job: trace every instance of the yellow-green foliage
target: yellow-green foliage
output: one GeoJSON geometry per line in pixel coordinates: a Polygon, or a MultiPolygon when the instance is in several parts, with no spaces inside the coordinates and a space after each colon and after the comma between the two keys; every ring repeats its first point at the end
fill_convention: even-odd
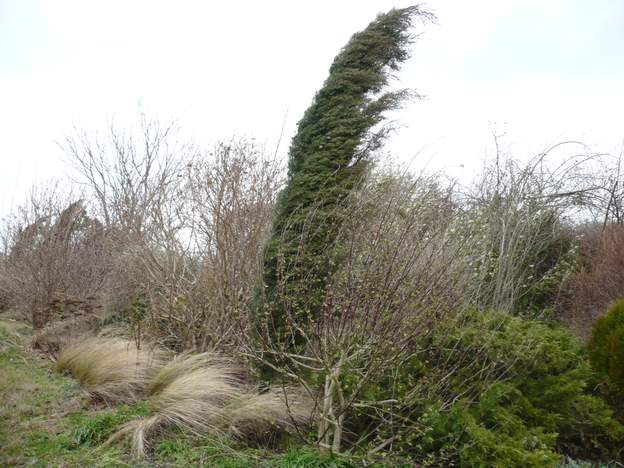
{"type": "Polygon", "coordinates": [[[606,314],[598,319],[593,326],[592,335],[588,346],[590,358],[593,366],[598,371],[608,376],[610,381],[616,389],[624,395],[624,299],[614,303],[606,314]]]}
{"type": "Polygon", "coordinates": [[[61,352],[56,363],[56,370],[60,372],[67,372],[74,376],[85,390],[94,397],[100,398],[110,402],[135,401],[141,398],[144,388],[157,369],[164,364],[165,355],[162,351],[154,349],[150,350],[145,347],[138,348],[135,342],[117,337],[92,337],[66,346],[61,352]]]}

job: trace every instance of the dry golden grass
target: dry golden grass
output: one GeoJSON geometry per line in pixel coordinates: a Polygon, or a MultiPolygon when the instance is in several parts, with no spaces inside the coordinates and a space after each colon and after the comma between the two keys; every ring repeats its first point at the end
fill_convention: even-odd
{"type": "Polygon", "coordinates": [[[92,397],[101,399],[108,402],[124,402],[135,401],[142,397],[145,387],[157,370],[164,365],[166,355],[163,351],[156,349],[149,349],[145,346],[138,348],[135,342],[120,337],[110,336],[106,337],[100,336],[85,339],[66,346],[59,355],[56,364],[56,371],[70,373],[79,381],[81,385],[92,397]]]}
{"type": "Polygon", "coordinates": [[[146,386],[147,402],[153,413],[152,416],[132,421],[124,426],[111,437],[107,443],[111,443],[120,439],[129,438],[135,455],[141,458],[145,453],[149,433],[165,428],[178,427],[189,431],[197,435],[216,434],[223,434],[223,407],[229,401],[242,395],[246,389],[242,371],[229,360],[212,353],[188,354],[179,356],[160,369],[146,386]]]}
{"type": "Polygon", "coordinates": [[[149,404],[168,424],[186,429],[199,435],[219,432],[222,425],[223,407],[226,403],[240,397],[246,390],[245,384],[236,372],[224,367],[207,367],[192,370],[175,378],[158,393],[149,397],[149,404]]]}
{"type": "Polygon", "coordinates": [[[106,441],[102,446],[107,446],[123,439],[129,439],[131,444],[131,449],[134,456],[142,459],[145,455],[147,444],[146,439],[151,432],[157,430],[163,425],[164,421],[160,414],[156,414],[152,416],[138,419],[125,424],[106,441]]]}
{"type": "Polygon", "coordinates": [[[227,430],[230,435],[240,440],[262,443],[271,443],[279,439],[282,435],[295,433],[301,429],[309,427],[312,421],[313,402],[300,390],[290,388],[285,390],[274,389],[262,394],[249,393],[242,396],[227,406],[224,411],[224,419],[228,424],[227,430]]]}
{"type": "Polygon", "coordinates": [[[193,354],[185,353],[177,356],[159,370],[155,376],[151,379],[146,388],[146,394],[150,396],[159,394],[165,388],[179,378],[196,370],[209,368],[216,369],[221,369],[236,380],[241,379],[242,372],[235,370],[236,366],[232,360],[220,354],[204,352],[206,353],[193,354]],[[234,376],[238,372],[239,377],[234,376]]]}
{"type": "Polygon", "coordinates": [[[295,428],[308,424],[313,407],[310,401],[294,390],[288,390],[285,394],[280,391],[271,391],[261,395],[252,392],[250,385],[244,380],[244,372],[229,359],[213,354],[203,353],[194,355],[183,355],[173,360],[159,371],[147,386],[148,404],[153,412],[152,416],[128,423],[110,438],[108,443],[126,438],[130,438],[134,454],[140,457],[144,455],[149,434],[158,430],[175,427],[186,430],[199,436],[229,434],[241,440],[257,442],[268,442],[278,438],[281,434],[294,432],[295,428]]]}

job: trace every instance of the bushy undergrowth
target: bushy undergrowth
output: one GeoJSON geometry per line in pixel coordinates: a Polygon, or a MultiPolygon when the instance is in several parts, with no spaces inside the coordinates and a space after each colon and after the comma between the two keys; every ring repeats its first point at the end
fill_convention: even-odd
{"type": "MultiPolygon", "coordinates": [[[[562,222],[562,212],[546,203],[525,204],[523,197],[540,198],[530,191],[504,205],[501,193],[466,204],[436,177],[407,177],[380,169],[340,208],[351,214],[338,234],[339,242],[327,247],[327,260],[336,262],[335,274],[325,280],[328,287],[318,319],[284,311],[291,330],[305,343],[291,353],[277,341],[263,343],[255,339],[242,312],[248,306],[251,265],[243,279],[230,278],[227,292],[208,307],[197,288],[206,278],[189,252],[140,250],[157,273],[180,282],[171,289],[155,285],[126,304],[126,320],[140,338],[149,333],[171,348],[220,349],[237,359],[224,358],[222,354],[184,354],[166,366],[161,358],[152,359],[138,341],[77,350],[60,354],[59,367],[69,370],[93,393],[109,401],[133,401],[146,397],[151,414],[125,425],[118,437],[130,436],[137,453],[145,453],[155,434],[178,428],[202,435],[227,434],[246,443],[272,445],[284,435],[299,435],[336,453],[348,448],[376,459],[415,460],[433,464],[460,463],[467,466],[516,464],[535,467],[557,463],[563,454],[584,459],[617,458],[623,430],[604,401],[590,391],[595,378],[580,343],[570,332],[541,322],[558,307],[560,295],[575,267],[576,241],[562,222]],[[247,358],[259,359],[272,353],[279,356],[287,387],[297,386],[294,407],[276,387],[261,395],[251,385],[247,358]],[[187,285],[200,295],[191,300],[202,318],[186,324],[190,308],[187,285]],[[220,317],[228,331],[223,343],[207,324],[220,317]],[[169,262],[188,261],[183,275],[158,269],[169,262]],[[309,433],[313,405],[322,414],[315,433],[309,433]],[[246,291],[233,309],[229,305],[232,291],[242,288],[246,291]],[[486,313],[477,311],[498,304],[504,311],[486,313]]],[[[140,272],[146,266],[143,259],[128,270],[140,272]]]]}
{"type": "Polygon", "coordinates": [[[590,358],[597,371],[606,376],[609,382],[620,395],[624,396],[624,300],[619,300],[610,307],[607,313],[596,321],[593,327],[591,338],[588,345],[590,358]]]}
{"type": "Polygon", "coordinates": [[[575,458],[599,460],[622,459],[621,447],[624,442],[624,428],[613,416],[613,410],[598,396],[593,394],[590,385],[594,377],[581,342],[565,329],[499,312],[481,312],[474,310],[466,314],[452,326],[442,327],[430,336],[425,349],[411,367],[401,370],[402,374],[394,379],[395,395],[388,394],[385,381],[370,389],[370,397],[394,397],[410,405],[394,408],[397,417],[389,419],[387,427],[380,429],[378,436],[396,439],[386,449],[390,453],[403,453],[420,460],[425,464],[473,466],[557,466],[563,453],[575,458]]]}

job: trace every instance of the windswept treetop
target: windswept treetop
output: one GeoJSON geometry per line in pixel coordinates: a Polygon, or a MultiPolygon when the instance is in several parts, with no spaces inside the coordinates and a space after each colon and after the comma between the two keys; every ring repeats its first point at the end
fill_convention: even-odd
{"type": "Polygon", "coordinates": [[[289,151],[288,178],[287,185],[279,197],[273,222],[272,235],[266,247],[263,277],[264,287],[260,304],[273,320],[274,327],[279,329],[287,297],[289,310],[296,315],[303,313],[317,315],[327,276],[332,270],[323,252],[335,241],[335,233],[340,224],[336,209],[349,192],[359,185],[366,173],[371,153],[381,147],[390,129],[382,124],[385,112],[397,108],[409,94],[408,90],[384,91],[392,74],[409,56],[409,46],[413,38],[410,29],[414,19],[433,20],[433,15],[415,6],[394,10],[380,15],[364,30],[355,34],[337,56],[329,69],[329,76],[300,121],[289,151]],[[305,226],[314,226],[314,232],[310,233],[305,226]],[[305,253],[301,251],[301,244],[305,244],[305,253]],[[278,299],[278,280],[281,286],[278,299]]]}
{"type": "Polygon", "coordinates": [[[378,16],[364,31],[354,34],[348,43],[335,58],[323,87],[317,93],[311,106],[307,109],[298,125],[298,132],[292,141],[289,154],[289,176],[290,180],[309,167],[305,162],[331,160],[335,169],[363,158],[376,148],[358,148],[364,141],[371,128],[382,121],[384,112],[396,108],[408,94],[406,90],[390,92],[377,96],[387,84],[392,72],[398,70],[401,63],[409,57],[409,46],[413,38],[410,29],[414,17],[433,19],[431,14],[423,11],[417,6],[394,10],[378,16]]]}

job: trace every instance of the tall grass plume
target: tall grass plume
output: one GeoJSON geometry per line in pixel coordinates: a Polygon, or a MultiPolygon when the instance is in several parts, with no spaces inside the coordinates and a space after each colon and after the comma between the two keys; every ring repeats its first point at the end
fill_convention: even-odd
{"type": "Polygon", "coordinates": [[[69,345],[60,352],[56,364],[56,371],[70,373],[79,381],[81,385],[91,396],[111,403],[116,402],[131,402],[140,399],[148,382],[157,370],[164,365],[166,356],[163,351],[146,347],[138,347],[135,342],[119,337],[100,337],[87,338],[69,345]]]}

